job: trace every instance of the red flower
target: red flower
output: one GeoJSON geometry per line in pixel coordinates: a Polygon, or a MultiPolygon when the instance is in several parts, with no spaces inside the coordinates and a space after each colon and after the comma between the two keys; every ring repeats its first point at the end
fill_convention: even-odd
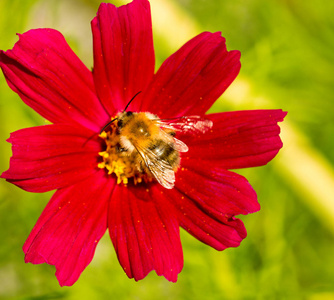
{"type": "MultiPolygon", "coordinates": [[[[94,69],[91,73],[72,51],[61,34],[53,29],[35,29],[22,34],[12,50],[0,52],[0,65],[9,85],[25,103],[54,124],[20,130],[11,134],[9,141],[12,145],[13,155],[10,161],[10,167],[1,177],[27,191],[38,192],[57,190],[46,207],[23,247],[26,262],[51,264],[56,266],[56,275],[61,285],[72,285],[92,259],[98,242],[108,228],[121,265],[128,276],[137,280],[142,279],[152,270],[174,282],[183,265],[179,226],[201,241],[220,251],[228,247],[237,247],[246,236],[244,225],[235,215],[255,212],[260,208],[254,191],[245,178],[228,170],[264,165],[274,157],[282,146],[277,122],[282,121],[286,113],[279,110],[266,110],[231,112],[205,115],[214,125],[205,134],[185,134],[176,132],[176,137],[189,147],[189,151],[182,153],[180,166],[175,172],[175,188],[167,189],[156,181],[150,172],[142,170],[141,183],[134,184],[133,174],[125,177],[129,181],[126,187],[124,177],[106,172],[101,161],[111,153],[105,153],[110,141],[105,140],[107,132],[113,141],[119,137],[115,129],[120,119],[110,125],[110,129],[99,137],[100,130],[118,113],[123,111],[130,98],[141,91],[130,107],[132,112],[150,112],[162,119],[196,115],[204,118],[204,114],[232,82],[240,70],[239,51],[226,51],[225,40],[220,33],[202,33],[191,40],[165,61],[156,74],[149,2],[145,0],[135,0],[130,4],[117,8],[109,4],[102,4],[92,22],[94,53],[94,69]]],[[[116,147],[116,157],[121,157],[116,147]]],[[[127,161],[133,168],[135,163],[127,161]]]]}

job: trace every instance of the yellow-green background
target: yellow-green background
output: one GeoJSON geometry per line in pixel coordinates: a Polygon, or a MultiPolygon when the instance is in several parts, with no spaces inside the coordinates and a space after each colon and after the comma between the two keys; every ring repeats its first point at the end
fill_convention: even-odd
{"type": "MultiPolygon", "coordinates": [[[[74,286],[60,288],[54,274],[54,266],[25,264],[21,247],[52,193],[36,194],[24,192],[1,179],[0,184],[0,299],[9,299],[312,299],[334,299],[334,120],[334,1],[318,0],[152,0],[152,10],[157,66],[185,42],[202,31],[221,31],[226,38],[228,49],[239,49],[242,54],[242,68],[239,77],[214,107],[214,111],[266,108],[281,108],[290,112],[282,126],[283,149],[274,161],[263,167],[239,171],[247,177],[257,192],[262,208],[258,213],[242,217],[248,230],[248,236],[239,247],[217,252],[181,231],[185,264],[177,283],[171,283],[153,273],[139,283],[128,279],[119,265],[108,236],[104,237],[98,246],[94,259],[74,286]]],[[[0,49],[10,49],[18,38],[14,35],[38,27],[51,27],[61,31],[75,51],[88,67],[92,67],[92,53],[90,23],[100,3],[96,0],[0,0],[0,49]]],[[[0,83],[0,172],[7,170],[11,154],[10,145],[5,142],[11,132],[21,128],[44,124],[44,120],[24,104],[7,86],[1,74],[0,83]]],[[[118,6],[125,2],[115,1],[118,6]]]]}

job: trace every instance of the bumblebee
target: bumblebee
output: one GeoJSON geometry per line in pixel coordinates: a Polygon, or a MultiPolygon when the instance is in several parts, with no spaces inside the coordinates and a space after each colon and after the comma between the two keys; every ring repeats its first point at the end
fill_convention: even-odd
{"type": "MultiPolygon", "coordinates": [[[[108,168],[109,174],[114,173],[118,176],[118,183],[122,182],[126,185],[129,177],[134,177],[135,183],[145,180],[154,178],[165,188],[170,189],[174,188],[175,174],[180,164],[180,153],[187,152],[188,148],[186,144],[176,138],[177,131],[186,134],[193,134],[204,133],[212,127],[212,121],[196,116],[180,117],[166,120],[162,120],[156,115],[146,112],[137,112],[125,111],[128,106],[121,112],[102,129],[100,136],[106,140],[107,146],[107,150],[100,153],[104,160],[99,166],[101,168],[108,168]],[[104,131],[110,125],[111,129],[104,131]]],[[[135,98],[133,97],[129,103],[135,98]]]]}
{"type": "Polygon", "coordinates": [[[117,151],[123,155],[127,155],[136,166],[139,172],[150,172],[156,180],[163,186],[168,189],[173,188],[175,180],[175,172],[180,164],[180,153],[189,151],[187,145],[175,137],[176,131],[191,132],[205,132],[212,126],[212,122],[196,116],[188,117],[183,117],[171,120],[167,122],[160,120],[156,115],[145,112],[141,112],[137,113],[129,111],[120,113],[117,118],[117,132],[119,136],[119,145],[117,145],[117,151]]]}

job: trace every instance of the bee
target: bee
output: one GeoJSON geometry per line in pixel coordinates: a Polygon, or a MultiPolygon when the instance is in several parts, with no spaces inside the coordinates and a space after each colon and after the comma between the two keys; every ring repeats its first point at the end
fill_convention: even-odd
{"type": "MultiPolygon", "coordinates": [[[[117,120],[117,133],[119,137],[119,143],[116,147],[117,151],[120,155],[129,157],[129,160],[133,162],[139,172],[146,173],[150,173],[164,188],[171,189],[174,187],[175,177],[175,173],[180,164],[180,153],[187,152],[188,148],[186,144],[174,137],[178,131],[187,134],[204,133],[212,127],[212,121],[198,116],[192,116],[175,118],[166,120],[162,120],[156,115],[146,112],[138,112],[126,111],[128,104],[123,112],[120,112],[117,117],[106,125],[103,130],[112,122],[117,120]]],[[[134,99],[135,95],[129,103],[134,99]]]]}

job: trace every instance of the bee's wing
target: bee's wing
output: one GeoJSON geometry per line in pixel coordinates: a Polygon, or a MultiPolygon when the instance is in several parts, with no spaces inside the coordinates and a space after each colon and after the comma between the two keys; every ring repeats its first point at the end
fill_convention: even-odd
{"type": "Polygon", "coordinates": [[[175,174],[173,168],[165,161],[161,159],[153,152],[149,149],[139,147],[141,146],[137,146],[135,147],[142,158],[145,164],[159,183],[164,187],[168,189],[172,189],[174,186],[175,178],[175,174]]]}
{"type": "Polygon", "coordinates": [[[168,120],[159,120],[158,122],[160,127],[162,128],[180,131],[183,133],[189,134],[193,134],[204,133],[211,129],[213,125],[212,121],[199,116],[183,116],[185,117],[181,117],[168,120]]]}
{"type": "Polygon", "coordinates": [[[176,150],[180,152],[187,152],[189,149],[187,145],[181,141],[175,138],[174,139],[174,145],[176,150]]]}
{"type": "Polygon", "coordinates": [[[187,145],[181,141],[172,136],[167,132],[161,129],[160,132],[161,137],[166,141],[168,141],[171,146],[173,146],[174,149],[180,152],[187,152],[189,149],[187,145]]]}

